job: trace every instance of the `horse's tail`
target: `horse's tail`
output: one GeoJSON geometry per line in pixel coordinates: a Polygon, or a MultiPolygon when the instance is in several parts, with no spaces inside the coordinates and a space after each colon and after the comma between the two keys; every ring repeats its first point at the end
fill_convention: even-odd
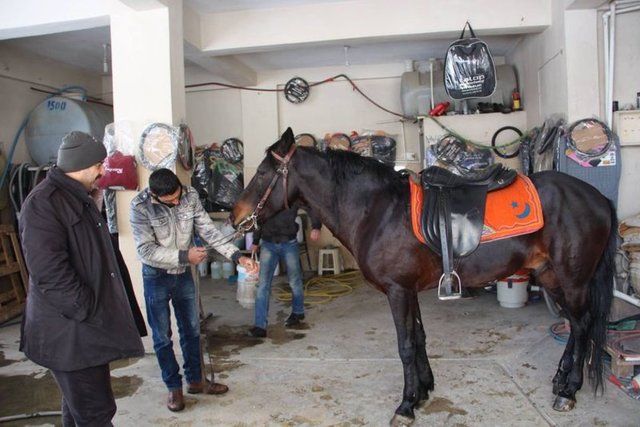
{"type": "Polygon", "coordinates": [[[603,360],[605,352],[609,314],[613,298],[613,292],[615,269],[615,256],[618,244],[617,233],[617,217],[616,210],[612,202],[607,199],[611,212],[611,227],[607,246],[598,264],[596,271],[589,284],[589,306],[592,325],[589,332],[588,343],[590,350],[587,354],[588,368],[588,377],[594,389],[595,394],[600,388],[604,389],[603,374],[603,360]]]}

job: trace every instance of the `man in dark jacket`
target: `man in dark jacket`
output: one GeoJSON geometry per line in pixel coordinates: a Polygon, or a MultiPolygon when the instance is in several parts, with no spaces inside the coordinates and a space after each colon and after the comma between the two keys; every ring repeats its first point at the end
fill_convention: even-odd
{"type": "Polygon", "coordinates": [[[23,320],[20,348],[30,360],[51,370],[62,394],[62,410],[63,426],[109,426],[117,408],[111,386],[109,362],[119,359],[144,356],[144,348],[135,324],[107,226],[89,193],[94,189],[95,181],[105,172],[102,162],[106,156],[106,150],[102,144],[86,133],[74,131],[64,137],[58,152],[57,166],[51,168],[46,179],[32,190],[25,202],[19,217],[19,227],[24,255],[29,276],[28,294],[23,320]]]}
{"type": "MultiPolygon", "coordinates": [[[[253,243],[251,250],[255,253],[260,247],[260,262],[261,266],[255,304],[255,326],[248,331],[249,336],[261,338],[267,335],[268,314],[272,280],[276,268],[280,261],[285,261],[290,287],[292,291],[292,312],[285,322],[285,326],[289,327],[298,325],[305,318],[304,311],[304,293],[301,266],[299,256],[299,244],[297,239],[298,227],[296,220],[298,208],[293,207],[282,211],[265,221],[253,234],[253,243]]],[[[309,215],[312,225],[310,236],[312,240],[317,240],[320,235],[321,222],[312,211],[308,210],[309,215]]]]}

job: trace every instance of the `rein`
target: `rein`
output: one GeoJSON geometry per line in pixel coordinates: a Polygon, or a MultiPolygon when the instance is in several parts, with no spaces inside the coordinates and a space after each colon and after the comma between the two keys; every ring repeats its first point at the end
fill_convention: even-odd
{"type": "Polygon", "coordinates": [[[272,151],[269,152],[276,160],[280,162],[280,167],[276,168],[276,173],[271,180],[265,192],[252,213],[238,224],[237,229],[240,232],[245,233],[256,227],[257,216],[263,208],[278,180],[282,175],[283,179],[284,201],[284,205],[287,210],[289,207],[287,194],[288,184],[289,163],[297,147],[297,144],[292,144],[287,154],[283,157],[272,151]]]}
{"type": "Polygon", "coordinates": [[[231,233],[227,234],[223,236],[211,243],[205,246],[208,251],[215,250],[217,246],[226,244],[231,242],[241,237],[246,231],[238,229],[231,233]]]}

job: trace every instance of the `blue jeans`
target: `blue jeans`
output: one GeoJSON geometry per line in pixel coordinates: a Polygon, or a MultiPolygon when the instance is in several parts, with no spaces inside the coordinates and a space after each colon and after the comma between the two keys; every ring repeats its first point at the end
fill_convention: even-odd
{"type": "Polygon", "coordinates": [[[266,329],[268,322],[269,300],[270,298],[273,275],[277,265],[280,260],[284,260],[292,293],[292,313],[297,314],[304,314],[304,293],[302,279],[302,274],[299,256],[299,246],[297,240],[294,239],[285,243],[274,243],[264,240],[260,241],[260,268],[258,289],[256,294],[255,309],[255,326],[266,329]]]}
{"type": "Polygon", "coordinates": [[[173,349],[169,302],[171,302],[176,318],[184,362],[184,374],[188,383],[196,383],[202,380],[200,349],[199,313],[198,313],[195,287],[190,268],[183,274],[168,274],[165,270],[156,268],[143,264],[143,281],[148,323],[152,332],[154,348],[161,371],[163,380],[169,390],[182,389],[182,377],[179,372],[179,366],[173,349]]]}

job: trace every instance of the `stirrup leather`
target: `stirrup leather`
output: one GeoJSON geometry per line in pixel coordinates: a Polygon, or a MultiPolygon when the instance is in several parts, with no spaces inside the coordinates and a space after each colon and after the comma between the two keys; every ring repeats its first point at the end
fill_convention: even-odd
{"type": "Polygon", "coordinates": [[[454,258],[451,231],[451,214],[449,201],[450,197],[450,191],[443,189],[437,189],[440,193],[439,218],[439,225],[443,273],[439,281],[438,290],[438,298],[442,300],[460,299],[462,294],[462,289],[460,277],[454,270],[453,265],[454,258]],[[457,288],[455,287],[453,278],[457,279],[457,288]]]}

